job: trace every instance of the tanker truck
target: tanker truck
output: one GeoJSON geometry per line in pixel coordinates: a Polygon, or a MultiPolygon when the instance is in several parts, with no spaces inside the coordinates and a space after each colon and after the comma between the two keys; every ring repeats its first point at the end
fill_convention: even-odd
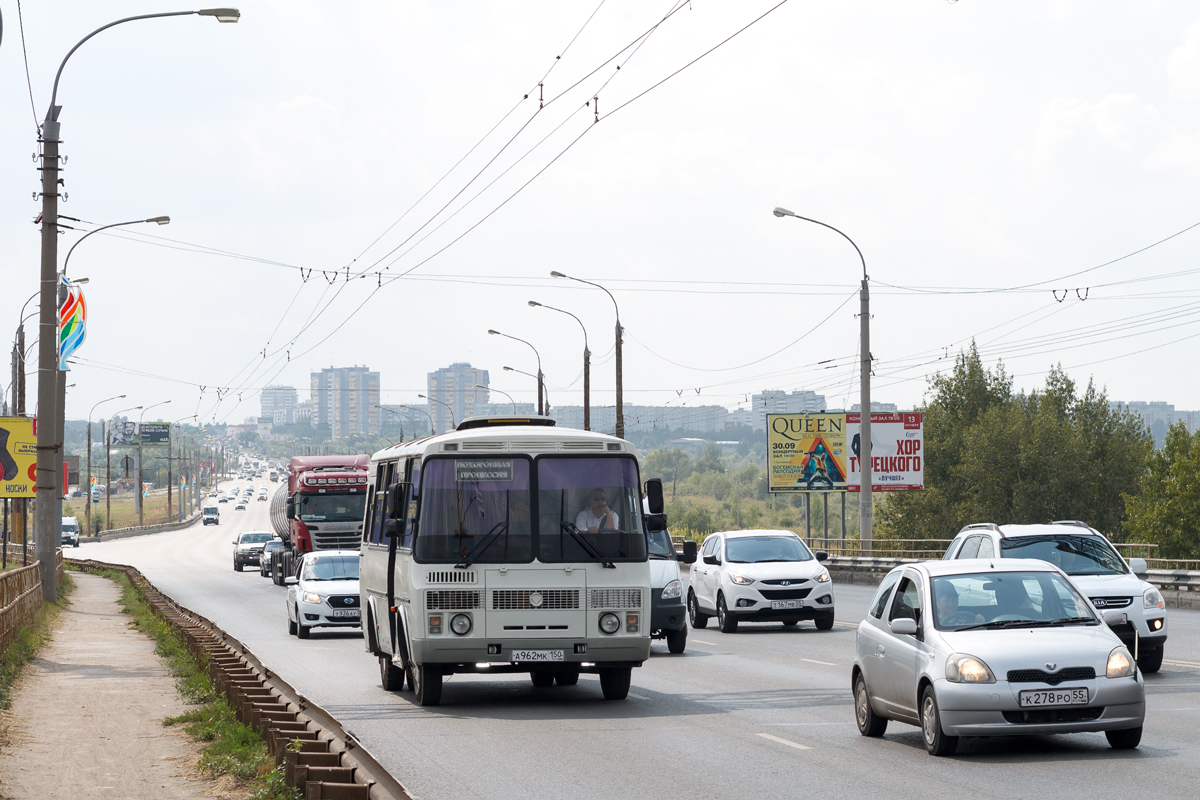
{"type": "Polygon", "coordinates": [[[275,583],[282,585],[284,577],[293,574],[300,555],[313,550],[357,549],[360,541],[367,491],[367,468],[370,456],[366,454],[332,456],[297,456],[290,459],[285,484],[281,485],[271,501],[270,512],[274,532],[283,540],[285,548],[274,552],[270,572],[275,583]]]}

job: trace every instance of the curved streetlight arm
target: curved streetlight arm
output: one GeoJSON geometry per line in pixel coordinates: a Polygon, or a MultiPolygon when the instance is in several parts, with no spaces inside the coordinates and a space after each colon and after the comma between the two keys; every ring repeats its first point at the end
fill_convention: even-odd
{"type": "Polygon", "coordinates": [[[599,284],[564,274],[564,273],[553,271],[550,273],[552,277],[561,277],[588,285],[600,289],[606,293],[614,304],[614,307],[618,324],[619,324],[619,307],[615,298],[608,289],[599,284]]]}
{"type": "Polygon", "coordinates": [[[827,228],[837,233],[847,240],[854,248],[857,254],[859,255],[863,270],[863,280],[867,281],[868,277],[865,259],[857,244],[846,234],[842,231],[833,226],[818,220],[802,216],[781,207],[776,207],[772,213],[777,217],[782,217],[786,216],[810,222],[827,228]]]}
{"type": "Polygon", "coordinates": [[[589,351],[586,328],[580,319],[572,313],[555,307],[533,301],[529,301],[530,307],[540,307],[559,312],[567,315],[573,318],[580,325],[585,341],[585,351],[589,351]]]}
{"type": "Polygon", "coordinates": [[[123,394],[102,400],[93,405],[93,406],[89,412],[88,418],[89,426],[94,413],[95,409],[100,405],[116,399],[121,399],[127,396],[123,394]]]}
{"type": "Polygon", "coordinates": [[[142,412],[139,416],[139,439],[141,434],[140,431],[140,425],[144,416],[145,412],[151,409],[162,405],[169,404],[172,400],[166,400],[168,401],[163,401],[144,408],[143,407],[142,412]]]}
{"type": "Polygon", "coordinates": [[[75,248],[87,238],[94,234],[110,228],[151,222],[155,222],[161,225],[170,223],[169,217],[163,216],[161,217],[156,217],[109,224],[92,230],[86,233],[72,245],[64,261],[61,274],[65,277],[70,258],[75,248]]]}
{"type": "Polygon", "coordinates": [[[494,335],[499,335],[503,337],[523,343],[530,347],[535,353],[537,360],[539,373],[542,372],[540,358],[540,354],[534,346],[528,341],[494,330],[489,329],[488,333],[494,335]]]}

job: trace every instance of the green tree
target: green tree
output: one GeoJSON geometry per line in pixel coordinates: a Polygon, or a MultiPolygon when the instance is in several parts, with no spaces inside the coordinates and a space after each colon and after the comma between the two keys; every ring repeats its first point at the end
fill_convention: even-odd
{"type": "Polygon", "coordinates": [[[1128,527],[1133,538],[1137,541],[1157,543],[1160,547],[1155,556],[1169,558],[1200,558],[1200,432],[1191,436],[1182,422],[1177,422],[1168,431],[1163,448],[1150,454],[1147,472],[1142,476],[1139,492],[1125,494],[1124,501],[1128,514],[1128,527]]]}
{"type": "Polygon", "coordinates": [[[692,460],[682,449],[664,447],[652,451],[642,460],[642,468],[643,478],[660,478],[666,486],[670,487],[670,491],[673,497],[678,480],[686,480],[692,472],[692,460]]]}
{"type": "Polygon", "coordinates": [[[714,443],[709,442],[703,455],[694,463],[694,473],[710,472],[725,473],[725,465],[722,453],[721,448],[714,443]]]}

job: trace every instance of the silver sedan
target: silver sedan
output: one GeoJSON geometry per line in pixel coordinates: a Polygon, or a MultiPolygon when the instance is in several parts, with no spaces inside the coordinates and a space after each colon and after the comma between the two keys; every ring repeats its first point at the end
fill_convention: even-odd
{"type": "Polygon", "coordinates": [[[1062,571],[1044,561],[1028,559],[972,559],[912,564],[896,568],[883,579],[866,619],[858,626],[852,682],[858,728],[864,736],[882,736],[890,719],[921,727],[926,750],[933,755],[953,755],[961,736],[1036,735],[1104,731],[1112,748],[1136,748],[1140,742],[1145,712],[1145,687],[1134,656],[1107,626],[1124,624],[1123,613],[1109,610],[1102,620],[1062,571]]]}

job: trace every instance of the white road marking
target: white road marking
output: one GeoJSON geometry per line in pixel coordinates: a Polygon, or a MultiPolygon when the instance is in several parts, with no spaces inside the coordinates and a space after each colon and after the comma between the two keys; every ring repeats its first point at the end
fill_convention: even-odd
{"type": "Polygon", "coordinates": [[[692,639],[691,641],[694,643],[699,644],[711,646],[717,646],[717,644],[711,642],[699,640],[692,639]]]}
{"type": "Polygon", "coordinates": [[[821,661],[813,659],[803,658],[797,659],[805,662],[812,663],[822,665],[833,666],[837,666],[837,664],[830,662],[821,661]]]}
{"type": "Polygon", "coordinates": [[[1178,666],[1194,668],[1200,668],[1200,663],[1196,662],[1184,661],[1179,660],[1163,659],[1163,664],[1174,666],[1178,666]]]}
{"type": "Polygon", "coordinates": [[[642,700],[650,700],[650,698],[645,696],[640,695],[630,692],[627,696],[642,700]]]}
{"type": "Polygon", "coordinates": [[[763,733],[758,733],[757,736],[785,745],[802,750],[810,750],[812,748],[786,739],[769,734],[763,733]]]}
{"type": "Polygon", "coordinates": [[[783,727],[810,726],[839,725],[851,725],[856,723],[847,721],[845,722],[813,722],[791,723],[762,723],[766,726],[783,727]]]}

